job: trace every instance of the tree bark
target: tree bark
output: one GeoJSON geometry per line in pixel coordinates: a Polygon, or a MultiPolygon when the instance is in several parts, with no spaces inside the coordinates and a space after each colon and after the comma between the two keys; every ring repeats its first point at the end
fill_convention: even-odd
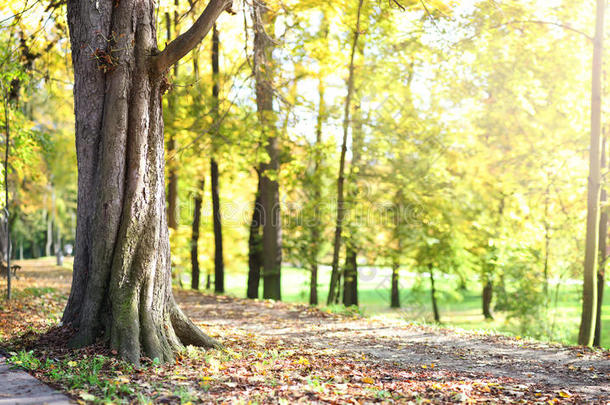
{"type": "Polygon", "coordinates": [[[254,47],[254,54],[253,63],[256,86],[256,97],[257,109],[269,162],[260,164],[260,193],[261,203],[264,214],[262,242],[263,252],[262,256],[263,298],[281,300],[281,275],[282,247],[281,224],[279,197],[279,185],[276,179],[280,168],[278,138],[274,127],[275,117],[273,109],[273,62],[272,58],[273,44],[266,28],[272,29],[274,19],[264,1],[258,1],[253,3],[254,47]]]}
{"type": "MultiPolygon", "coordinates": [[[[345,243],[346,249],[346,264],[343,274],[343,302],[345,306],[358,305],[358,274],[356,261],[358,250],[358,226],[348,222],[349,236],[345,243]]],[[[360,161],[363,143],[362,122],[360,111],[360,105],[357,105],[354,113],[355,122],[352,126],[352,158],[348,180],[347,202],[344,213],[347,214],[350,210],[353,211],[357,203],[358,193],[358,176],[357,171],[360,167],[360,161]]]]}
{"type": "MultiPolygon", "coordinates": [[[[224,293],[224,270],[223,251],[222,228],[220,207],[219,186],[219,171],[217,162],[213,156],[210,163],[211,169],[210,173],[211,179],[211,188],[213,211],[213,223],[215,247],[215,273],[214,284],[216,293],[224,293]]],[[[212,44],[212,57],[213,87],[212,91],[214,107],[213,108],[214,119],[219,121],[219,91],[220,87],[219,82],[219,53],[220,41],[216,23],[213,27],[212,44]]],[[[216,128],[218,128],[218,123],[216,123],[216,128]]],[[[213,139],[213,146],[215,140],[213,139]]]]}
{"type": "Polygon", "coordinates": [[[52,255],[53,233],[52,229],[53,227],[53,218],[51,213],[47,211],[47,218],[46,216],[47,222],[46,240],[45,251],[45,256],[50,256],[52,255]]]}
{"type": "Polygon", "coordinates": [[[483,289],[482,296],[482,309],[484,318],[489,320],[493,319],[491,308],[491,304],[493,296],[493,284],[492,280],[488,278],[485,282],[483,289]]]}
{"type": "MultiPolygon", "coordinates": [[[[167,144],[167,149],[168,155],[173,158],[168,162],[168,205],[167,209],[168,213],[168,226],[173,229],[177,229],[178,225],[178,177],[176,159],[174,155],[176,150],[175,128],[171,127],[169,132],[169,138],[167,144]]],[[[174,6],[173,25],[170,13],[166,11],[166,27],[167,31],[166,36],[168,43],[172,40],[172,24],[176,35],[178,31],[178,12],[179,0],[174,0],[174,6]]],[[[176,119],[176,93],[172,91],[168,96],[167,101],[168,114],[172,119],[176,119]]],[[[179,66],[176,62],[173,67],[173,77],[176,81],[179,71],[179,66]]]]}
{"type": "Polygon", "coordinates": [[[433,309],[434,319],[436,323],[440,323],[440,314],[438,308],[436,297],[435,281],[434,276],[434,270],[432,265],[428,265],[429,270],[429,274],[431,291],[431,300],[433,309]]]}
{"type": "MultiPolygon", "coordinates": [[[[605,278],[605,271],[607,255],[608,212],[605,206],[607,198],[607,190],[602,186],[600,198],[600,204],[603,208],[600,215],[599,230],[599,263],[597,273],[597,305],[594,335],[593,346],[597,347],[601,347],[602,317],[603,297],[605,278]]],[[[606,137],[604,136],[602,141],[601,160],[601,166],[602,168],[606,167],[606,137]]]]}
{"type": "Polygon", "coordinates": [[[391,287],[391,308],[400,308],[399,282],[399,262],[395,261],[392,266],[391,287]]]}
{"type": "Polygon", "coordinates": [[[12,279],[10,258],[11,254],[11,235],[10,222],[9,199],[9,187],[8,178],[10,142],[10,120],[9,101],[6,93],[4,92],[3,97],[5,125],[5,148],[4,171],[5,205],[5,226],[6,248],[6,253],[7,285],[7,300],[12,300],[12,279]]]}
{"type": "Polygon", "coordinates": [[[360,33],[360,20],[363,0],[359,0],[357,14],[356,28],[354,32],[350,57],[347,84],[347,92],[344,109],[343,131],[339,170],[337,182],[337,210],[335,232],[333,246],[333,254],[331,272],[331,278],[329,288],[329,293],[327,299],[327,304],[337,303],[340,285],[339,280],[340,276],[339,271],[339,256],[341,247],[341,243],[344,214],[344,186],[345,160],[347,149],[347,141],[350,122],[350,112],[351,104],[354,88],[354,69],[355,71],[354,59],[360,33]]]}
{"type": "Polygon", "coordinates": [[[204,188],[204,180],[202,179],[199,184],[199,188],[194,197],[194,206],[192,227],[191,246],[191,288],[198,291],[199,287],[200,272],[198,256],[198,247],[200,227],[200,223],[202,204],[202,195],[204,188]]]}
{"type": "Polygon", "coordinates": [[[247,298],[254,299],[259,298],[260,271],[262,266],[262,241],[260,232],[263,212],[261,204],[260,193],[260,179],[259,179],[250,227],[249,240],[249,253],[248,257],[249,261],[249,268],[247,288],[247,298]]]}
{"type": "Polygon", "coordinates": [[[214,261],[215,265],[214,280],[214,288],[216,293],[224,293],[224,270],[223,253],[222,230],[220,206],[218,179],[219,175],[218,170],[218,166],[215,160],[211,158],[211,181],[213,213],[213,222],[215,246],[215,257],[214,261]]]}
{"type": "Polygon", "coordinates": [[[591,346],[594,338],[595,323],[597,306],[597,277],[599,214],[600,182],[601,182],[600,167],[601,105],[601,85],[603,42],[603,31],[605,8],[605,0],[597,0],[596,23],[594,42],[592,73],[591,122],[591,134],[589,156],[589,169],[587,207],[587,216],[585,250],[583,295],[583,302],[578,344],[585,346],[591,346]]]}
{"type": "Polygon", "coordinates": [[[162,361],[171,361],[176,350],[187,344],[217,348],[218,343],[201,332],[178,308],[172,294],[169,241],[166,211],[164,176],[164,144],[162,110],[165,71],[181,57],[188,53],[209,30],[213,21],[231,4],[225,0],[211,0],[202,15],[188,31],[169,44],[162,53],[157,50],[153,2],[128,0],[113,3],[70,0],[68,4],[68,20],[75,79],[74,87],[78,180],[77,233],[72,288],[62,321],[77,330],[69,344],[76,347],[91,344],[101,337],[126,360],[139,365],[141,355],[162,361]]]}
{"type": "Polygon", "coordinates": [[[345,270],[344,274],[343,303],[345,307],[354,306],[358,306],[358,298],[357,255],[357,251],[353,248],[347,246],[346,253],[345,270]]]}
{"type": "Polygon", "coordinates": [[[549,210],[550,190],[551,182],[547,175],[547,186],[545,191],[544,214],[544,251],[543,266],[544,286],[543,290],[545,298],[545,307],[548,308],[549,300],[549,269],[550,245],[551,237],[550,235],[549,210]]]}
{"type": "MultiPolygon", "coordinates": [[[[326,109],[324,99],[325,92],[323,79],[320,76],[318,89],[319,97],[318,113],[316,125],[316,137],[314,149],[314,162],[313,197],[316,204],[321,204],[322,188],[320,171],[323,157],[321,152],[322,144],[322,136],[323,124],[326,117],[326,109]]],[[[309,301],[310,305],[318,305],[318,292],[317,288],[318,282],[318,257],[320,253],[320,239],[322,232],[322,225],[317,210],[311,227],[310,268],[310,288],[309,301]]],[[[326,36],[328,31],[325,21],[324,24],[326,36]]]]}

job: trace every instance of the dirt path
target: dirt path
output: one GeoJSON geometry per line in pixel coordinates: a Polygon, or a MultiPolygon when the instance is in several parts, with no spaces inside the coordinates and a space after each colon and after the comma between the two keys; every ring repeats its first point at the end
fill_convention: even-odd
{"type": "MultiPolygon", "coordinates": [[[[218,361],[210,363],[203,358],[185,359],[157,374],[133,374],[134,387],[153,398],[168,398],[169,403],[181,403],[174,393],[184,388],[194,393],[193,403],[212,403],[246,398],[254,402],[277,403],[278,395],[291,404],[300,401],[321,403],[378,402],[378,395],[396,393],[399,403],[408,403],[431,399],[433,403],[461,402],[504,403],[610,403],[610,353],[535,343],[498,336],[480,335],[437,328],[408,325],[398,322],[384,322],[330,314],[301,305],[237,299],[182,290],[175,290],[177,301],[189,316],[209,333],[240,355],[224,360],[221,354],[212,354],[218,361]],[[222,367],[210,365],[225,361],[222,367]],[[278,351],[285,354],[271,359],[278,351]]],[[[42,330],[57,323],[65,304],[71,277],[70,270],[57,268],[48,260],[24,262],[22,276],[15,284],[18,291],[32,290],[27,297],[17,298],[13,307],[0,312],[0,325],[19,336],[33,326],[42,330]],[[51,286],[54,292],[45,292],[51,286]]],[[[47,394],[64,404],[67,398],[54,395],[51,389],[24,373],[9,372],[0,364],[0,405],[12,403],[45,403],[47,394]],[[29,398],[32,402],[16,402],[18,396],[29,398]]],[[[66,355],[64,348],[47,348],[58,356],[66,355]]],[[[78,397],[79,392],[65,388],[69,394],[78,397]]]]}
{"type": "Polygon", "coordinates": [[[318,349],[334,349],[339,356],[363,356],[372,362],[397,366],[405,369],[432,368],[455,372],[466,378],[511,377],[518,384],[530,387],[543,386],[547,389],[563,390],[568,394],[579,394],[582,399],[603,403],[610,400],[610,359],[608,353],[594,353],[588,350],[536,343],[496,336],[478,335],[442,329],[341,317],[309,310],[302,306],[278,303],[274,304],[206,295],[185,291],[177,291],[178,300],[186,311],[195,321],[211,330],[221,328],[244,332],[282,341],[285,345],[318,349]]]}

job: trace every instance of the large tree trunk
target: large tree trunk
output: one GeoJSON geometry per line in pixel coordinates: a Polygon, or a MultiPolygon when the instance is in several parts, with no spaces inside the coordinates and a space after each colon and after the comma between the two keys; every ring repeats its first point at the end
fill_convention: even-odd
{"type": "Polygon", "coordinates": [[[589,158],[589,166],[585,252],[583,295],[583,302],[578,342],[581,345],[589,346],[593,343],[597,305],[597,277],[598,247],[599,205],[601,176],[600,171],[601,104],[601,94],[602,86],[601,82],[602,68],[603,38],[603,31],[605,8],[605,0],[597,0],[596,21],[596,28],[594,42],[592,73],[591,127],[589,158]]]}
{"type": "MultiPolygon", "coordinates": [[[[597,272],[597,305],[593,346],[597,347],[601,347],[602,317],[603,297],[605,278],[605,271],[607,256],[607,244],[608,222],[608,211],[606,206],[607,194],[606,189],[602,187],[600,199],[600,204],[603,208],[600,215],[599,232],[599,264],[597,272]]],[[[601,162],[601,167],[606,168],[606,137],[604,136],[602,141],[601,162]]]]}
{"type": "Polygon", "coordinates": [[[77,235],[72,288],[62,321],[78,330],[70,343],[74,346],[88,345],[101,337],[125,359],[138,365],[141,355],[165,361],[173,359],[173,353],[185,344],[213,347],[219,344],[201,332],[178,308],[172,295],[169,241],[165,207],[163,122],[161,101],[164,90],[164,73],[175,63],[197,45],[209,30],[218,15],[231,4],[225,0],[211,0],[202,15],[188,31],[166,46],[163,52],[157,51],[153,2],[130,0],[96,2],[69,0],[68,5],[68,19],[75,77],[74,89],[78,175],[77,235]]]}
{"type": "Polygon", "coordinates": [[[357,16],[356,27],[353,34],[353,39],[350,57],[349,69],[347,83],[347,93],[344,108],[343,131],[339,170],[337,181],[337,211],[334,240],[333,245],[333,253],[331,271],[331,278],[329,288],[329,293],[327,299],[327,304],[338,303],[340,281],[339,262],[344,214],[344,192],[345,170],[345,160],[347,149],[347,141],[350,122],[350,115],[351,103],[354,90],[354,69],[355,71],[354,59],[360,33],[360,20],[363,0],[359,0],[357,12],[357,16]]]}
{"type": "Polygon", "coordinates": [[[279,198],[279,185],[276,179],[280,168],[278,140],[274,125],[275,119],[273,108],[273,63],[272,58],[273,44],[269,36],[272,31],[274,18],[264,1],[258,1],[253,4],[254,46],[254,71],[256,86],[256,94],[257,110],[269,161],[260,165],[260,197],[265,219],[262,224],[263,232],[262,240],[263,254],[263,298],[281,300],[281,269],[282,251],[281,222],[279,198]]]}
{"type": "Polygon", "coordinates": [[[260,178],[259,178],[250,226],[249,239],[248,244],[249,248],[248,261],[249,267],[247,287],[247,298],[254,299],[259,298],[260,271],[262,266],[262,243],[260,231],[263,211],[262,210],[260,196],[260,178]]]}
{"type": "MultiPolygon", "coordinates": [[[[215,292],[220,293],[224,293],[224,270],[223,251],[222,228],[220,207],[219,186],[219,171],[217,161],[213,157],[210,163],[211,169],[210,173],[211,179],[211,188],[213,211],[213,223],[215,247],[215,278],[214,280],[215,292]]],[[[219,91],[220,87],[219,82],[219,48],[220,44],[219,35],[216,25],[214,23],[212,39],[212,56],[213,88],[212,90],[214,107],[213,108],[214,119],[219,121],[219,116],[218,112],[219,106],[219,91]]],[[[218,121],[214,127],[218,128],[218,121]]],[[[213,144],[217,140],[213,139],[213,144]]]]}
{"type": "Polygon", "coordinates": [[[199,184],[199,188],[194,197],[194,206],[191,241],[191,288],[198,291],[199,287],[200,272],[198,256],[198,247],[200,227],[200,223],[202,204],[202,195],[204,188],[204,180],[202,179],[199,184]]]}

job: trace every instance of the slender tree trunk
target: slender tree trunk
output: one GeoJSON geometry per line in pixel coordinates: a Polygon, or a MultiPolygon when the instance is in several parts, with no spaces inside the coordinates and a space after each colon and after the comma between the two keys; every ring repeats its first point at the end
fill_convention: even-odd
{"type": "Polygon", "coordinates": [[[493,297],[493,284],[492,280],[488,278],[485,282],[482,295],[482,307],[484,318],[489,320],[493,319],[491,308],[491,304],[493,297]]]}
{"type": "Polygon", "coordinates": [[[269,36],[272,31],[274,18],[264,1],[256,1],[253,6],[253,17],[255,34],[254,39],[254,71],[256,86],[256,95],[257,109],[269,161],[260,165],[260,197],[265,219],[262,225],[263,231],[262,241],[263,253],[262,257],[263,263],[263,298],[281,300],[281,275],[282,247],[281,224],[279,197],[279,185],[276,179],[280,168],[278,140],[274,125],[275,119],[273,108],[273,62],[272,58],[273,44],[269,36]]]}
{"type": "Polygon", "coordinates": [[[432,305],[433,309],[434,319],[436,323],[440,323],[440,315],[437,304],[436,295],[435,283],[434,274],[434,270],[432,265],[428,265],[429,271],[430,282],[431,292],[431,297],[432,305]]]}
{"type": "Polygon", "coordinates": [[[178,308],[172,294],[169,240],[166,212],[162,104],[166,71],[201,41],[217,18],[230,4],[227,0],[211,0],[201,16],[187,32],[168,44],[162,52],[157,51],[154,2],[131,0],[116,2],[94,2],[70,0],[67,7],[75,80],[74,89],[78,175],[77,232],[72,288],[63,317],[63,323],[77,329],[69,344],[76,347],[91,344],[101,337],[126,360],[138,364],[142,355],[162,361],[172,360],[175,351],[188,344],[215,348],[219,344],[201,332],[178,308]]]}
{"type": "Polygon", "coordinates": [[[40,256],[40,248],[38,244],[34,239],[32,242],[32,250],[31,248],[32,254],[32,258],[39,258],[40,256]]]}
{"type": "Polygon", "coordinates": [[[53,227],[53,217],[52,215],[49,211],[47,214],[47,224],[46,239],[45,252],[45,256],[50,256],[52,255],[53,233],[52,229],[53,227]]]}
{"type": "Polygon", "coordinates": [[[198,246],[200,230],[200,223],[202,204],[202,195],[204,188],[204,180],[202,179],[199,184],[199,188],[194,197],[194,206],[191,241],[191,288],[198,291],[199,287],[200,272],[198,256],[198,246]]]}
{"type": "Polygon", "coordinates": [[[247,291],[247,297],[251,299],[255,299],[259,297],[260,272],[262,265],[262,241],[260,232],[263,212],[261,204],[260,193],[260,179],[259,179],[250,227],[249,240],[248,244],[249,246],[249,267],[247,291]]]}
{"type": "Polygon", "coordinates": [[[350,115],[351,103],[354,90],[354,74],[355,68],[354,61],[355,53],[357,49],[360,32],[360,22],[363,0],[359,0],[357,14],[356,28],[353,34],[353,39],[350,57],[347,85],[347,92],[344,109],[343,131],[339,170],[337,182],[337,211],[335,231],[333,246],[333,253],[331,275],[327,304],[336,303],[338,298],[340,282],[339,265],[339,256],[341,247],[341,243],[344,214],[344,186],[345,160],[347,149],[347,142],[350,123],[350,115]]]}
{"type": "Polygon", "coordinates": [[[545,191],[544,214],[544,238],[545,242],[544,247],[543,272],[544,280],[544,285],[545,307],[548,308],[549,300],[549,257],[550,239],[551,241],[550,233],[549,212],[550,186],[550,179],[548,179],[548,183],[545,191]]]}
{"type": "Polygon", "coordinates": [[[399,270],[400,266],[397,260],[392,264],[391,288],[391,308],[400,308],[399,282],[399,270]]]}
{"type": "MultiPolygon", "coordinates": [[[[314,149],[314,163],[313,196],[316,204],[321,204],[322,188],[322,178],[320,172],[322,164],[322,155],[321,151],[322,145],[322,134],[323,126],[326,116],[326,110],[324,98],[325,91],[323,79],[320,76],[318,89],[319,97],[318,113],[316,125],[316,137],[314,149]]],[[[318,281],[318,257],[320,253],[320,239],[322,232],[322,226],[321,219],[316,209],[311,228],[311,249],[310,268],[311,272],[310,277],[310,292],[309,301],[310,305],[318,305],[318,293],[317,289],[318,281]]]]}
{"type": "MultiPolygon", "coordinates": [[[[215,247],[215,278],[214,280],[215,292],[220,293],[224,293],[224,270],[223,251],[222,228],[220,207],[219,186],[219,171],[217,162],[213,156],[210,163],[211,169],[210,173],[211,179],[211,188],[213,211],[213,223],[215,247]]],[[[219,92],[220,86],[219,81],[220,77],[219,72],[219,51],[220,43],[218,31],[214,23],[212,39],[212,58],[213,86],[212,90],[214,107],[213,109],[214,119],[219,121],[219,92]]],[[[217,121],[215,127],[218,128],[218,123],[217,121]]]]}
{"type": "Polygon", "coordinates": [[[5,212],[6,240],[6,255],[7,277],[7,300],[11,300],[12,296],[12,281],[10,257],[10,247],[11,243],[10,230],[9,192],[8,173],[8,163],[10,147],[10,121],[9,100],[5,91],[3,95],[5,122],[5,148],[4,171],[5,204],[5,212]]]}
{"type": "Polygon", "coordinates": [[[601,87],[604,18],[605,10],[605,0],[597,0],[596,20],[592,72],[591,125],[591,141],[589,153],[589,170],[587,208],[587,218],[585,248],[583,299],[582,312],[578,343],[584,346],[589,346],[593,343],[597,305],[597,278],[599,215],[600,181],[600,146],[601,124],[601,87]]]}
{"type": "MultiPolygon", "coordinates": [[[[593,346],[597,347],[601,347],[602,317],[603,297],[605,278],[605,271],[607,255],[608,212],[605,206],[607,198],[607,192],[604,186],[601,190],[600,203],[603,208],[600,215],[599,232],[599,264],[597,272],[597,305],[594,336],[593,346]]],[[[602,141],[601,160],[601,167],[606,168],[606,137],[604,136],[602,141]]]]}
{"type": "Polygon", "coordinates": [[[343,299],[343,303],[346,307],[353,306],[358,306],[358,296],[357,259],[357,253],[355,249],[351,248],[346,248],[346,257],[344,278],[343,299]]]}
{"type": "MultiPolygon", "coordinates": [[[[345,240],[346,256],[346,264],[343,274],[344,279],[343,284],[344,289],[343,294],[343,302],[345,306],[358,305],[358,274],[356,260],[358,249],[358,227],[356,224],[347,222],[349,237],[345,240]]],[[[360,110],[360,105],[358,104],[355,109],[354,115],[355,121],[352,127],[352,160],[348,177],[347,199],[344,211],[345,216],[351,211],[353,212],[357,203],[358,191],[358,175],[357,171],[360,167],[360,161],[363,144],[362,121],[360,110]]]]}
{"type": "Polygon", "coordinates": [[[214,282],[215,292],[220,293],[224,293],[224,272],[223,251],[222,232],[221,217],[219,195],[218,179],[219,175],[218,170],[218,166],[215,160],[211,158],[211,181],[213,213],[213,222],[215,246],[215,273],[214,282]]]}
{"type": "MultiPolygon", "coordinates": [[[[177,229],[178,225],[178,184],[177,159],[175,155],[176,147],[176,132],[172,125],[170,125],[169,136],[167,143],[167,152],[170,159],[168,163],[168,210],[168,226],[173,229],[177,229]]],[[[166,21],[166,27],[167,31],[166,36],[168,44],[172,38],[172,24],[176,36],[178,32],[178,12],[179,0],[174,0],[174,6],[173,25],[171,16],[169,12],[165,13],[166,21]]],[[[176,119],[176,111],[177,103],[175,90],[168,95],[167,102],[168,114],[172,119],[176,119]]],[[[176,63],[173,68],[173,77],[175,81],[178,77],[179,65],[176,63]]]]}

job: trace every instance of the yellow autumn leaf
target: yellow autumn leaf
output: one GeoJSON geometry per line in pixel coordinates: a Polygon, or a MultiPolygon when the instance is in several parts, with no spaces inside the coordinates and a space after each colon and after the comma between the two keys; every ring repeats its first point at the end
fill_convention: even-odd
{"type": "Polygon", "coordinates": [[[369,384],[373,384],[375,383],[374,379],[373,379],[369,377],[363,377],[362,380],[363,383],[369,384]]]}
{"type": "Polygon", "coordinates": [[[567,398],[571,397],[571,394],[569,392],[565,391],[561,390],[563,391],[559,391],[559,396],[563,398],[567,398]]]}

